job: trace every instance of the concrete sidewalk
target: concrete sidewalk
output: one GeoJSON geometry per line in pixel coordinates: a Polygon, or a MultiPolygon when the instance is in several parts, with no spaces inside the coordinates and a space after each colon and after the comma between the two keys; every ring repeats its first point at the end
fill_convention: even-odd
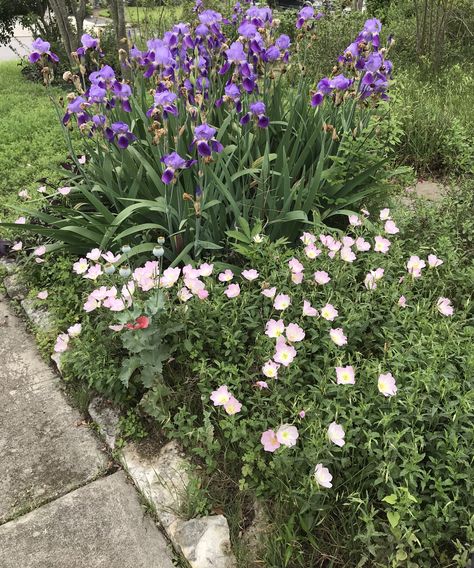
{"type": "Polygon", "coordinates": [[[122,471],[109,475],[110,459],[102,450],[103,445],[83,421],[83,417],[69,405],[61,390],[60,381],[38,355],[34,341],[27,333],[22,322],[15,316],[5,299],[0,299],[0,445],[0,567],[9,568],[172,568],[172,555],[162,534],[140,505],[137,493],[122,471]]]}

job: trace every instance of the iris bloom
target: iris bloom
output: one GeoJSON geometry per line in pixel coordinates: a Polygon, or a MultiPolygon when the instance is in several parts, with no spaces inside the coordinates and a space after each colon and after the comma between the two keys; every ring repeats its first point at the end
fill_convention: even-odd
{"type": "Polygon", "coordinates": [[[122,149],[126,149],[129,145],[131,143],[137,139],[135,135],[130,131],[129,127],[126,123],[122,122],[115,122],[105,129],[104,133],[109,142],[115,141],[118,147],[122,149]]]}
{"type": "Polygon", "coordinates": [[[194,138],[192,144],[192,146],[196,145],[199,155],[206,157],[211,156],[212,152],[220,153],[223,149],[222,145],[215,137],[217,130],[214,128],[206,124],[201,125],[196,127],[194,131],[194,138]]]}
{"type": "Polygon", "coordinates": [[[269,126],[269,119],[266,115],[266,109],[265,105],[262,101],[258,101],[250,104],[250,112],[245,115],[240,119],[240,123],[243,125],[247,124],[253,116],[257,121],[257,125],[261,128],[265,128],[269,126]]]}
{"type": "Polygon", "coordinates": [[[163,173],[161,178],[164,184],[168,185],[169,184],[176,179],[177,173],[180,170],[189,168],[197,162],[194,160],[186,160],[181,157],[177,152],[172,152],[172,153],[162,157],[161,161],[165,164],[166,168],[163,173]]]}
{"type": "Polygon", "coordinates": [[[40,38],[38,38],[32,42],[32,46],[33,50],[29,56],[30,63],[36,63],[44,56],[50,61],[55,63],[59,62],[58,56],[51,51],[51,47],[49,42],[45,41],[40,38]]]}

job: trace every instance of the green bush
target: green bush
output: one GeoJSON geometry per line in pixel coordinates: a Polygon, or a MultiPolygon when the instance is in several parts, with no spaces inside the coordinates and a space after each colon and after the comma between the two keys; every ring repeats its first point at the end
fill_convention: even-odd
{"type": "Polygon", "coordinates": [[[412,68],[398,75],[392,94],[394,99],[393,111],[399,121],[402,133],[397,151],[397,156],[400,162],[414,166],[421,175],[465,174],[474,172],[474,114],[470,100],[470,94],[474,87],[474,71],[472,67],[455,65],[448,69],[441,75],[434,77],[412,68]]]}

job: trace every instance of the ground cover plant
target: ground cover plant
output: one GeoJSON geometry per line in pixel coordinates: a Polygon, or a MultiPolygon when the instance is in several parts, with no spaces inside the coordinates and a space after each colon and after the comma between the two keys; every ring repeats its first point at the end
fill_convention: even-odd
{"type": "Polygon", "coordinates": [[[120,260],[110,252],[94,250],[71,266],[85,289],[82,298],[82,314],[56,338],[55,351],[65,353],[65,365],[79,368],[95,335],[87,331],[87,339],[82,338],[81,320],[107,334],[123,361],[121,374],[111,374],[118,386],[105,381],[99,388],[141,400],[141,408],[201,461],[212,479],[234,479],[228,489],[262,498],[273,520],[264,559],[268,566],[346,565],[403,566],[464,566],[472,539],[472,435],[473,401],[470,385],[474,362],[470,348],[473,328],[472,285],[474,278],[469,210],[472,205],[472,184],[470,193],[436,207],[425,205],[395,217],[389,209],[351,216],[348,232],[330,232],[319,225],[304,234],[296,249],[272,242],[263,234],[247,234],[248,242],[238,239],[245,266],[232,272],[209,261],[195,267],[161,269],[166,242],[155,245],[154,259],[135,269],[127,264],[113,270],[120,260]]]}
{"type": "MultiPolygon", "coordinates": [[[[264,224],[271,239],[285,237],[294,240],[301,229],[316,216],[329,222],[365,197],[381,191],[390,173],[385,167],[390,149],[396,141],[387,112],[387,92],[392,66],[380,41],[380,21],[368,20],[331,75],[314,84],[303,79],[294,89],[285,80],[287,62],[291,59],[290,37],[280,33],[270,9],[253,7],[245,11],[238,5],[231,21],[197,3],[197,21],[191,26],[179,23],[161,39],[149,40],[146,52],[133,47],[120,55],[130,82],[118,80],[112,68],[99,65],[101,50],[98,40],[85,35],[77,57],[82,75],[66,75],[77,90],[69,96],[62,123],[71,129],[75,123],[84,137],[86,164],[81,164],[76,156],[74,172],[67,186],[71,188],[60,208],[31,211],[30,215],[48,226],[23,224],[23,228],[42,234],[78,255],[96,246],[117,251],[124,242],[132,245],[131,256],[152,250],[158,233],[169,237],[168,260],[179,261],[224,248],[228,232],[243,218],[248,225],[264,224]],[[147,93],[153,86],[153,98],[147,93]]],[[[37,39],[33,58],[45,70],[57,60],[48,43],[37,39]]],[[[297,19],[297,28],[306,33],[316,26],[320,16],[308,7],[297,19]]]]}

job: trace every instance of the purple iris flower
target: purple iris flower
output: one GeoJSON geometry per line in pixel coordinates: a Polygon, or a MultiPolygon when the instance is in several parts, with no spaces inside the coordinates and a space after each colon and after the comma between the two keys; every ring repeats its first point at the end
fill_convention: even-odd
{"type": "Polygon", "coordinates": [[[100,115],[93,115],[92,118],[92,123],[93,121],[95,127],[98,128],[102,127],[105,125],[106,119],[105,115],[104,115],[98,114],[100,115]]]}
{"type": "Polygon", "coordinates": [[[253,115],[257,120],[257,125],[261,128],[265,128],[269,126],[269,119],[266,115],[266,109],[265,104],[261,101],[257,101],[250,104],[250,112],[245,115],[240,119],[240,123],[243,125],[247,124],[252,116],[253,115]]]}
{"type": "Polygon", "coordinates": [[[246,16],[250,19],[251,23],[259,27],[263,27],[266,22],[272,22],[272,12],[270,8],[266,7],[261,8],[254,6],[246,10],[246,16]]]}
{"type": "Polygon", "coordinates": [[[107,93],[106,89],[101,87],[97,84],[93,84],[88,91],[89,101],[93,103],[104,103],[107,93]]]}
{"type": "Polygon", "coordinates": [[[317,86],[318,92],[319,90],[322,94],[327,95],[331,94],[333,87],[329,78],[325,77],[324,78],[320,80],[317,86]]]}
{"type": "Polygon", "coordinates": [[[94,38],[88,34],[83,34],[81,37],[82,46],[76,50],[77,54],[83,57],[88,50],[93,50],[97,51],[102,55],[100,51],[98,39],[94,38]]]}
{"type": "Polygon", "coordinates": [[[281,34],[277,39],[275,43],[276,46],[281,50],[285,50],[289,48],[291,43],[290,37],[285,34],[281,34]]]}
{"type": "Polygon", "coordinates": [[[58,56],[51,51],[51,47],[49,42],[45,41],[40,38],[38,38],[32,42],[32,46],[33,50],[29,56],[30,63],[35,63],[39,61],[42,56],[46,56],[51,62],[57,63],[59,60],[58,56]]]}
{"type": "Polygon", "coordinates": [[[107,139],[111,142],[115,141],[118,147],[122,149],[126,149],[130,143],[136,140],[136,136],[130,131],[128,124],[121,122],[116,122],[111,124],[111,126],[105,129],[104,133],[107,139]]]}
{"type": "Polygon", "coordinates": [[[109,65],[105,65],[98,71],[91,73],[89,77],[90,82],[104,88],[108,87],[111,81],[115,80],[115,73],[113,69],[109,65]]]}
{"type": "Polygon", "coordinates": [[[165,164],[166,168],[163,173],[161,178],[164,184],[168,185],[175,179],[176,173],[179,170],[189,168],[196,163],[196,160],[186,160],[181,157],[177,152],[172,152],[172,153],[162,157],[161,161],[165,164]]]}
{"type": "Polygon", "coordinates": [[[268,48],[265,52],[263,56],[263,60],[267,62],[275,61],[279,59],[280,55],[280,51],[276,45],[273,45],[268,48]]]}
{"type": "Polygon", "coordinates": [[[84,97],[78,96],[68,104],[66,112],[63,117],[62,121],[64,125],[68,124],[70,119],[73,114],[76,114],[79,122],[79,118],[83,116],[87,117],[88,116],[84,109],[87,105],[87,101],[84,97]]]}
{"type": "Polygon", "coordinates": [[[247,61],[247,55],[243,47],[242,43],[238,42],[233,42],[230,47],[230,48],[225,51],[229,62],[238,63],[242,63],[247,61]]]}
{"type": "Polygon", "coordinates": [[[217,24],[221,22],[223,18],[221,14],[213,10],[204,10],[199,16],[199,20],[202,24],[209,25],[213,25],[217,24]]]}
{"type": "Polygon", "coordinates": [[[324,99],[324,95],[321,91],[317,91],[312,94],[311,101],[311,105],[314,107],[318,106],[322,103],[324,99]]]}
{"type": "Polygon", "coordinates": [[[207,36],[209,33],[209,28],[205,24],[201,24],[197,26],[195,30],[196,36],[207,36]]]}
{"type": "Polygon", "coordinates": [[[383,60],[382,56],[378,53],[372,53],[367,59],[364,66],[367,71],[372,72],[376,72],[381,66],[383,62],[383,60]]]}
{"type": "Polygon", "coordinates": [[[314,18],[314,10],[315,9],[310,6],[306,6],[301,9],[298,15],[298,18],[296,23],[296,27],[297,29],[301,29],[306,21],[310,20],[314,18]]]}
{"type": "Polygon", "coordinates": [[[352,84],[352,80],[348,78],[346,78],[343,74],[339,74],[332,79],[330,83],[332,87],[338,90],[345,90],[352,84]]]}
{"type": "Polygon", "coordinates": [[[78,96],[72,101],[68,104],[67,109],[70,113],[76,114],[83,111],[83,105],[87,102],[85,98],[78,96]]]}
{"type": "Polygon", "coordinates": [[[162,90],[164,91],[154,93],[154,106],[147,111],[147,116],[151,116],[154,110],[160,107],[162,108],[164,118],[167,119],[169,114],[176,116],[178,115],[178,111],[176,106],[174,103],[177,98],[176,94],[168,90],[162,90]]]}
{"type": "Polygon", "coordinates": [[[239,35],[240,35],[248,39],[253,38],[257,32],[257,27],[253,24],[249,22],[245,21],[239,26],[238,31],[239,35]]]}
{"type": "Polygon", "coordinates": [[[196,145],[199,154],[204,157],[210,157],[213,151],[217,153],[222,152],[223,148],[222,144],[215,138],[216,129],[206,124],[201,125],[196,127],[194,131],[194,138],[192,144],[192,146],[196,145]]]}
{"type": "Polygon", "coordinates": [[[131,107],[129,101],[130,96],[131,97],[132,93],[131,88],[128,84],[119,82],[120,81],[114,81],[112,88],[114,95],[114,97],[120,100],[122,105],[122,109],[126,112],[131,112],[131,107]]]}

